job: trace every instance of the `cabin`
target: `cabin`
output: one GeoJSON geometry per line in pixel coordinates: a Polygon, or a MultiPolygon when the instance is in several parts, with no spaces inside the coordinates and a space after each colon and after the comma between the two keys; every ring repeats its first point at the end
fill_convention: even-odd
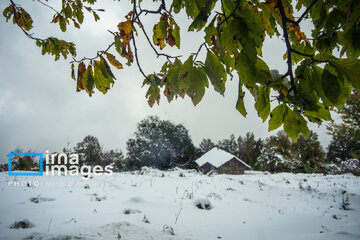
{"type": "Polygon", "coordinates": [[[215,172],[219,174],[230,174],[235,175],[244,174],[244,171],[252,168],[237,157],[227,152],[216,147],[215,147],[203,155],[195,161],[198,166],[200,171],[206,174],[210,172],[215,172]]]}

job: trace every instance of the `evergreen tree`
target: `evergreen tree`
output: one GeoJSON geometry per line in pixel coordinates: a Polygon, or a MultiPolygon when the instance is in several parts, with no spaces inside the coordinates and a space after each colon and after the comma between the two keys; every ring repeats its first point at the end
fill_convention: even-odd
{"type": "Polygon", "coordinates": [[[257,161],[258,157],[261,155],[263,148],[263,141],[260,139],[256,140],[254,134],[249,132],[248,132],[244,138],[240,136],[239,137],[237,141],[237,150],[236,155],[242,160],[248,164],[255,169],[256,169],[257,161]]]}
{"type": "Polygon", "coordinates": [[[318,139],[318,135],[311,130],[307,140],[304,136],[300,135],[297,142],[293,142],[293,147],[296,151],[296,156],[300,160],[301,164],[298,170],[300,172],[311,173],[320,171],[322,164],[324,161],[325,154],[320,143],[318,139]]]}
{"type": "Polygon", "coordinates": [[[124,156],[121,150],[110,150],[103,153],[102,154],[102,166],[104,167],[107,165],[112,165],[117,169],[113,169],[116,171],[125,170],[126,166],[125,167],[124,156]]]}
{"type": "Polygon", "coordinates": [[[328,133],[333,137],[328,147],[327,158],[329,162],[334,162],[338,160],[343,161],[352,158],[360,158],[360,91],[354,90],[351,95],[347,102],[342,109],[338,112],[341,116],[343,123],[339,124],[332,123],[328,127],[328,133]]]}
{"type": "Polygon", "coordinates": [[[197,148],[198,154],[199,157],[209,151],[213,148],[215,147],[215,143],[213,143],[211,139],[207,138],[209,139],[203,139],[199,145],[198,150],[197,148]]]}
{"type": "Polygon", "coordinates": [[[135,133],[135,137],[127,141],[127,151],[128,156],[127,161],[127,166],[131,169],[135,169],[144,166],[149,166],[163,169],[167,169],[173,166],[190,166],[191,162],[195,157],[195,148],[189,135],[187,130],[183,125],[161,120],[156,116],[151,116],[141,121],[137,126],[137,129],[135,133]]]}
{"type": "Polygon", "coordinates": [[[237,151],[237,145],[234,134],[231,134],[229,138],[230,139],[225,139],[223,140],[218,142],[218,144],[219,148],[230,153],[234,155],[236,155],[237,151]]]}
{"type": "Polygon", "coordinates": [[[266,140],[263,159],[262,158],[262,162],[271,162],[273,165],[271,170],[278,172],[291,172],[299,168],[300,164],[299,157],[298,153],[294,147],[293,142],[286,134],[284,131],[279,131],[275,136],[271,136],[266,140]]]}
{"type": "Polygon", "coordinates": [[[79,154],[79,159],[80,165],[86,164],[87,165],[102,165],[101,161],[101,157],[102,151],[100,144],[97,138],[93,136],[89,135],[88,134],[81,142],[77,143],[75,147],[74,146],[74,151],[79,154]]]}

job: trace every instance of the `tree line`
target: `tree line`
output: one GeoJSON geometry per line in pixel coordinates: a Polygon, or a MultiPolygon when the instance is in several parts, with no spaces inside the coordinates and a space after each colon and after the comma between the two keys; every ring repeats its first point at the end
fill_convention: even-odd
{"type": "MultiPolygon", "coordinates": [[[[62,150],[65,154],[78,153],[80,157],[80,164],[105,166],[111,164],[119,171],[137,170],[145,166],[166,170],[173,167],[190,168],[197,168],[195,160],[213,148],[218,147],[236,156],[256,170],[274,172],[310,173],[335,173],[352,172],[359,175],[360,143],[360,91],[354,91],[346,104],[338,113],[343,121],[339,124],[333,123],[328,126],[328,133],[333,137],[326,151],[321,145],[315,132],[311,131],[307,139],[301,134],[296,142],[290,139],[284,131],[280,131],[276,134],[265,139],[258,138],[250,131],[244,136],[236,136],[232,133],[229,138],[215,142],[211,139],[205,137],[198,146],[194,145],[187,129],[181,124],[177,124],[167,120],[162,120],[157,116],[149,116],[138,123],[134,135],[126,143],[126,155],[120,150],[104,150],[96,136],[87,136],[72,148],[68,146],[62,150]]],[[[37,167],[30,157],[17,159],[14,164],[15,169],[21,170],[37,167]]]]}

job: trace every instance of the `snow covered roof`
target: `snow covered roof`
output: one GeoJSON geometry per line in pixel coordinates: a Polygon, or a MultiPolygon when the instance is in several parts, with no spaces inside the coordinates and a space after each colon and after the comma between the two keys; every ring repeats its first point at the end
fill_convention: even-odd
{"type": "Polygon", "coordinates": [[[215,147],[203,155],[198,159],[195,162],[200,166],[201,166],[208,162],[209,163],[215,167],[217,168],[224,164],[230,160],[234,158],[239,161],[246,166],[246,167],[251,168],[251,167],[241,160],[235,156],[227,152],[216,147],[215,147]]]}

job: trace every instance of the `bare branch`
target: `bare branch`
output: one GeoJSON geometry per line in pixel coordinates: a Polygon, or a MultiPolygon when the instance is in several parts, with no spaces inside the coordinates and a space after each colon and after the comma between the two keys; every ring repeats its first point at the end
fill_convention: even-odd
{"type": "MultiPolygon", "coordinates": [[[[150,84],[152,82],[146,75],[142,69],[142,68],[140,64],[138,56],[138,52],[135,39],[134,33],[135,32],[131,31],[132,37],[133,46],[134,46],[135,59],[140,72],[150,84]]],[[[133,3],[133,10],[132,23],[134,23],[136,19],[137,19],[139,15],[137,14],[136,5],[136,0],[134,0],[133,3]]]]}
{"type": "Polygon", "coordinates": [[[38,0],[36,1],[47,7],[54,11],[55,13],[60,14],[58,11],[51,6],[47,4],[40,0],[38,0]]]}

